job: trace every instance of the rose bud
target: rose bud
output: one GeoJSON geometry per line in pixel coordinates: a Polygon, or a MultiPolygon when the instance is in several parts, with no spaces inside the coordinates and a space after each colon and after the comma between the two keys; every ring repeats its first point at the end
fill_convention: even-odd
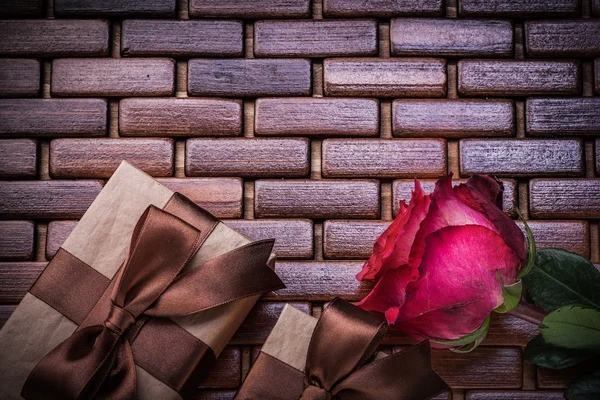
{"type": "Polygon", "coordinates": [[[430,339],[439,347],[463,346],[469,344],[473,348],[486,336],[490,313],[504,304],[507,290],[518,285],[517,291],[512,290],[513,299],[520,297],[521,285],[517,275],[527,259],[526,240],[520,229],[501,209],[502,184],[488,176],[472,176],[466,183],[453,187],[451,174],[437,181],[434,192],[428,195],[422,190],[419,181],[415,180],[415,188],[408,206],[402,200],[399,214],[391,225],[375,242],[372,255],[356,279],[376,281],[374,288],[358,305],[364,309],[384,313],[389,324],[417,339],[430,339]]]}

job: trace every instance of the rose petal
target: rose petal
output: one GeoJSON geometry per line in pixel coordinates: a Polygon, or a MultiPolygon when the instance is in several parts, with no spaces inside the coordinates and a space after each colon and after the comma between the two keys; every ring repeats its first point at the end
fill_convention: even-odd
{"type": "Polygon", "coordinates": [[[396,218],[392,223],[376,240],[374,244],[372,254],[356,277],[359,280],[375,280],[376,275],[381,275],[385,270],[384,264],[386,260],[390,255],[395,247],[394,243],[400,232],[410,216],[410,209],[406,206],[404,200],[400,204],[400,212],[396,218]]]}
{"type": "Polygon", "coordinates": [[[374,287],[368,295],[355,305],[367,310],[380,312],[386,314],[386,318],[391,325],[396,319],[398,310],[404,302],[405,298],[405,291],[406,287],[413,279],[411,270],[405,265],[399,268],[387,270],[383,276],[374,287]]]}
{"type": "Polygon", "coordinates": [[[425,218],[430,202],[429,198],[422,189],[419,182],[415,179],[415,186],[408,208],[403,200],[400,204],[400,212],[391,225],[379,236],[375,242],[372,255],[363,267],[361,271],[357,276],[357,280],[379,280],[388,269],[395,269],[408,263],[408,259],[411,247],[422,220],[425,218]]]}
{"type": "MultiPolygon", "coordinates": [[[[470,191],[476,191],[483,196],[484,199],[494,204],[498,208],[502,209],[503,202],[502,195],[503,187],[501,182],[487,175],[472,175],[467,181],[466,185],[470,191]]],[[[455,187],[456,192],[457,187],[455,187]]],[[[464,184],[459,185],[463,186],[464,184]]]]}
{"type": "Polygon", "coordinates": [[[430,234],[438,230],[448,226],[480,225],[495,231],[496,229],[492,223],[483,212],[474,209],[460,199],[456,194],[452,187],[452,173],[437,181],[434,192],[430,195],[431,201],[427,215],[422,222],[418,231],[411,249],[408,264],[411,269],[416,270],[421,263],[422,258],[425,246],[425,238],[430,234]]]}
{"type": "Polygon", "coordinates": [[[464,203],[470,207],[481,213],[485,214],[485,210],[475,199],[471,193],[471,190],[467,186],[467,185],[463,183],[456,186],[453,189],[457,197],[464,203]]]}
{"type": "MultiPolygon", "coordinates": [[[[512,219],[505,214],[502,210],[501,188],[500,183],[488,176],[478,175],[474,175],[467,180],[466,187],[471,197],[479,206],[483,210],[494,226],[496,231],[503,237],[506,243],[516,254],[523,264],[526,262],[527,256],[525,236],[512,219]]],[[[467,191],[463,189],[463,193],[467,191]]]]}
{"type": "Polygon", "coordinates": [[[503,302],[502,288],[496,274],[499,270],[505,284],[514,283],[514,273],[520,263],[516,255],[505,243],[502,237],[494,231],[481,226],[468,225],[446,227],[429,235],[425,241],[425,251],[422,263],[419,269],[421,276],[418,281],[410,283],[405,301],[398,313],[397,327],[404,331],[413,335],[447,340],[460,338],[478,329],[489,314],[503,302]]]}

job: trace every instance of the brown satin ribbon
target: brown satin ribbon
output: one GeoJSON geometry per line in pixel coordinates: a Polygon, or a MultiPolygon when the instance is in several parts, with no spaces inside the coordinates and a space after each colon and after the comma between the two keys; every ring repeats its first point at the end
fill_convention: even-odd
{"type": "MultiPolygon", "coordinates": [[[[192,225],[205,225],[206,219],[201,213],[194,214],[190,202],[178,198],[172,214],[150,205],[135,227],[127,258],[104,294],[87,315],[77,331],[45,356],[29,375],[20,395],[28,399],[135,399],[136,382],[135,363],[139,360],[134,347],[139,343],[147,348],[152,346],[152,340],[178,332],[166,317],[178,317],[192,314],[246,297],[283,287],[282,282],[266,264],[273,246],[272,240],[254,242],[213,259],[196,268],[182,272],[212,230],[201,232],[192,225]],[[191,225],[173,214],[185,217],[196,216],[191,225]]],[[[31,291],[46,294],[54,288],[60,273],[54,272],[39,280],[31,291]]],[[[70,307],[54,297],[54,303],[80,317],[83,306],[70,307]]],[[[172,382],[176,386],[183,387],[191,375],[197,376],[201,373],[196,369],[179,378],[185,382],[172,382]]],[[[195,365],[207,369],[201,359],[213,360],[200,350],[195,365]]],[[[165,346],[162,351],[166,353],[179,351],[165,346]]],[[[64,289],[56,289],[58,294],[64,289]]]]}
{"type": "Polygon", "coordinates": [[[424,400],[429,399],[448,389],[447,385],[431,368],[429,343],[424,342],[406,351],[369,362],[373,357],[387,326],[368,313],[340,299],[335,299],[323,313],[314,330],[308,350],[306,366],[304,373],[265,353],[261,353],[237,395],[235,400],[296,400],[424,400]]]}

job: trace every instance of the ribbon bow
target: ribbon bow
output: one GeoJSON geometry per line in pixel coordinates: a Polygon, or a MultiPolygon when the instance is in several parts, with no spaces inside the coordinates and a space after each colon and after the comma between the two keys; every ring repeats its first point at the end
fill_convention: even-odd
{"type": "Polygon", "coordinates": [[[444,381],[432,370],[430,360],[430,348],[428,342],[424,342],[407,350],[390,356],[374,357],[377,348],[385,333],[387,326],[368,313],[340,299],[335,299],[323,313],[314,330],[308,350],[305,372],[303,373],[275,358],[262,352],[237,396],[236,400],[249,399],[350,400],[421,400],[428,399],[448,389],[444,381]]]}
{"type": "Polygon", "coordinates": [[[282,287],[282,283],[273,271],[265,265],[275,242],[271,240],[254,242],[213,259],[196,268],[180,273],[199,249],[207,235],[177,217],[154,206],[149,206],[136,225],[126,260],[109,287],[110,301],[103,307],[97,305],[76,332],[46,355],[29,375],[21,394],[28,399],[134,399],[136,395],[136,376],[131,344],[150,317],[178,317],[192,314],[245,297],[282,287]]]}

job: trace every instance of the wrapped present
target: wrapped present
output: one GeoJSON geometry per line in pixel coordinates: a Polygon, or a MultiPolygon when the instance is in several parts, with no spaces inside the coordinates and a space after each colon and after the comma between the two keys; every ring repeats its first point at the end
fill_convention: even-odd
{"type": "Polygon", "coordinates": [[[0,331],[0,398],[53,399],[88,399],[97,398],[120,399],[181,399],[191,395],[262,293],[284,287],[273,270],[272,239],[253,242],[230,228],[183,196],[166,188],[147,175],[124,162],[117,170],[0,331]]]}
{"type": "Polygon", "coordinates": [[[429,342],[423,342],[407,350],[390,356],[382,352],[376,352],[388,326],[369,313],[340,299],[335,299],[323,312],[319,320],[290,306],[286,305],[279,319],[263,346],[247,377],[236,396],[235,400],[293,400],[297,399],[308,400],[427,400],[449,388],[431,367],[429,342]]]}

